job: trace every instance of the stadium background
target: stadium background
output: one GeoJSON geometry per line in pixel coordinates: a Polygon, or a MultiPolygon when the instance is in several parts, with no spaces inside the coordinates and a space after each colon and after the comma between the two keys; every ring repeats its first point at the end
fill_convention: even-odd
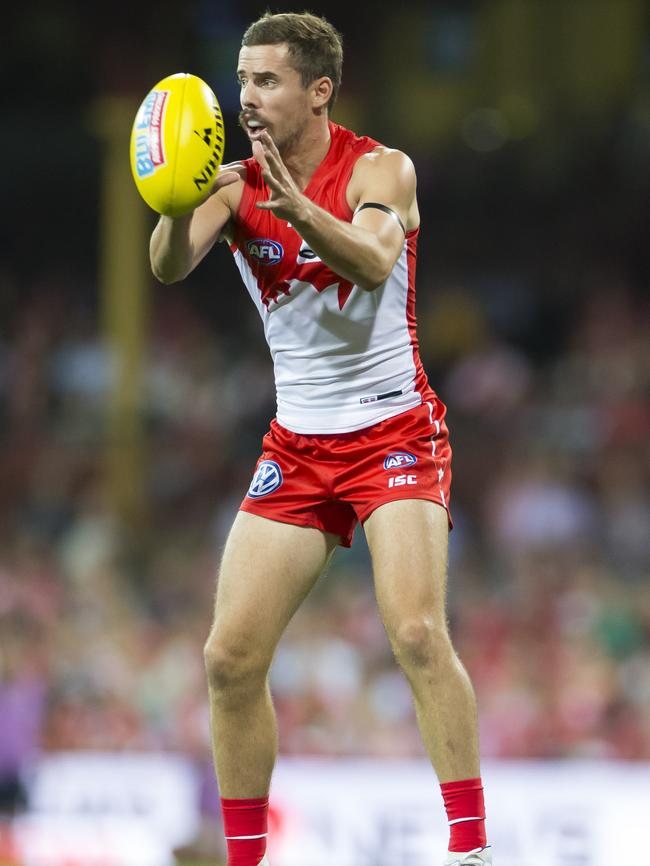
{"type": "MultiPolygon", "coordinates": [[[[601,759],[642,765],[650,760],[650,544],[649,429],[650,20],[643,0],[502,0],[457,2],[395,5],[311,4],[343,31],[346,49],[342,92],[333,118],[411,154],[418,172],[422,228],[418,267],[418,315],[422,357],[432,383],[446,403],[455,456],[449,612],[455,643],[473,678],[481,710],[482,752],[489,759],[601,759]]],[[[127,130],[138,103],[157,79],[181,69],[201,75],[213,86],[225,111],[228,161],[248,154],[247,141],[236,125],[235,61],[242,31],[264,8],[257,3],[169,2],[93,5],[37,1],[5,9],[0,176],[0,798],[7,861],[9,816],[23,812],[28,794],[25,772],[39,756],[62,751],[181,752],[202,772],[204,827],[192,845],[195,856],[219,857],[218,809],[211,774],[201,647],[209,625],[216,561],[274,409],[272,370],[257,313],[242,289],[226,248],[220,247],[181,285],[159,286],[147,274],[147,240],[155,218],[138,199],[128,176],[127,130]]],[[[351,551],[341,553],[292,625],[278,653],[272,677],[284,756],[423,757],[408,693],[377,620],[365,543],[360,532],[351,551]]],[[[273,11],[299,8],[276,2],[273,11]]]]}

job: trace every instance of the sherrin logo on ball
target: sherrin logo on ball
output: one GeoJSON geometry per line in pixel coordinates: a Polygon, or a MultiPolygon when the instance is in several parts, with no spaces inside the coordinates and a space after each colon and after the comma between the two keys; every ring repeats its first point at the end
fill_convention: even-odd
{"type": "Polygon", "coordinates": [[[131,133],[130,150],[131,169],[137,189],[147,204],[158,213],[173,217],[182,216],[202,204],[208,197],[223,158],[225,142],[223,118],[217,98],[209,86],[200,77],[187,73],[178,73],[164,78],[149,92],[138,109],[131,133]]]}

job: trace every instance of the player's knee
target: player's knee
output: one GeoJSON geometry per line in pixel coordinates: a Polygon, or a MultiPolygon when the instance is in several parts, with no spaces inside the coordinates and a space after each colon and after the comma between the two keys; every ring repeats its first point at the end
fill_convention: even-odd
{"type": "Polygon", "coordinates": [[[434,670],[443,668],[453,653],[448,633],[444,623],[437,623],[425,617],[408,617],[398,624],[393,631],[392,642],[397,660],[405,670],[422,669],[434,670]]]}
{"type": "Polygon", "coordinates": [[[212,632],[204,648],[204,659],[207,677],[211,689],[217,692],[228,691],[253,687],[259,682],[263,682],[266,678],[269,666],[267,661],[254,652],[252,648],[222,640],[218,634],[212,632]]]}

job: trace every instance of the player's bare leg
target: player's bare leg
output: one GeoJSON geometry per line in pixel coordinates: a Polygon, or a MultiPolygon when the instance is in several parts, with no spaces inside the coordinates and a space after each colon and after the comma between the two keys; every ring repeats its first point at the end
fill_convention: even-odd
{"type": "Polygon", "coordinates": [[[447,514],[441,506],[421,500],[405,500],[385,504],[374,511],[364,525],[372,557],[378,606],[396,657],[412,688],[420,732],[440,782],[479,775],[479,760],[476,700],[468,675],[453,649],[447,627],[445,608],[448,536],[447,514]]]}
{"type": "Polygon", "coordinates": [[[289,621],[324,569],[339,538],[311,528],[288,525],[239,511],[228,538],[220,567],[213,625],[204,650],[209,689],[213,753],[221,796],[229,798],[251,798],[267,796],[277,751],[277,727],[267,679],[268,672],[276,646],[289,621]]]}
{"type": "MultiPolygon", "coordinates": [[[[469,677],[453,648],[448,631],[445,608],[448,541],[448,522],[445,510],[434,503],[421,500],[404,500],[385,504],[376,509],[364,525],[372,557],[378,606],[397,660],[405,673],[413,693],[417,720],[423,742],[442,787],[449,816],[456,818],[456,801],[460,798],[460,823],[483,816],[476,699],[469,677]]],[[[485,845],[483,822],[473,821],[471,825],[463,823],[452,829],[452,839],[474,839],[464,850],[485,845]]],[[[450,851],[461,850],[450,843],[450,851]]],[[[476,862],[491,862],[487,858],[476,862]]]]}
{"type": "Polygon", "coordinates": [[[339,537],[313,529],[288,525],[240,511],[235,521],[226,544],[219,575],[213,624],[205,649],[206,672],[208,677],[214,762],[220,789],[223,821],[228,850],[228,866],[268,866],[266,847],[269,787],[277,750],[277,726],[268,683],[268,673],[276,646],[289,621],[324,569],[339,537]]]}

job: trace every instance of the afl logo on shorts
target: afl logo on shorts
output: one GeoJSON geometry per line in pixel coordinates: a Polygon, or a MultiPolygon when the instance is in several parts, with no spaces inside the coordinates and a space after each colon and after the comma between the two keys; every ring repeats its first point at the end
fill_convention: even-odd
{"type": "Polygon", "coordinates": [[[274,265],[278,263],[282,260],[284,251],[282,246],[278,243],[270,239],[262,238],[257,238],[247,242],[246,247],[249,255],[259,263],[263,265],[274,265]]]}
{"type": "Polygon", "coordinates": [[[384,464],[384,469],[387,470],[396,469],[415,464],[417,460],[416,456],[408,452],[391,452],[385,457],[384,464]]]}
{"type": "Polygon", "coordinates": [[[283,482],[283,476],[279,465],[275,461],[265,460],[258,465],[247,494],[250,498],[260,498],[270,494],[279,488],[283,482]]]}

